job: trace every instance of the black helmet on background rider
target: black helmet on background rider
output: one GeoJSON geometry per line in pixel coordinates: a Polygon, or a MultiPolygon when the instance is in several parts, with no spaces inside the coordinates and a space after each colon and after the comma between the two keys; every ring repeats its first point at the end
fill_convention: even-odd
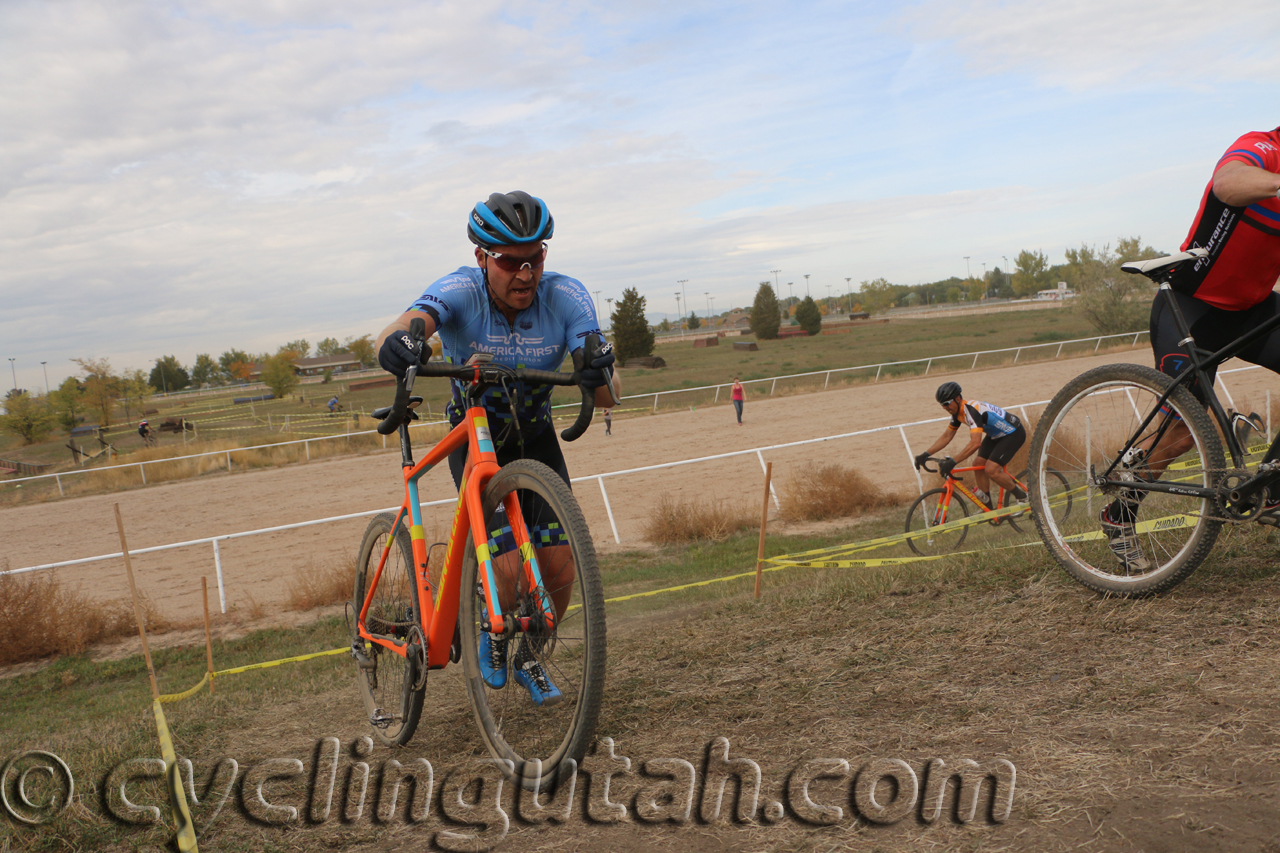
{"type": "Polygon", "coordinates": [[[944,405],[955,399],[961,398],[962,394],[961,386],[957,383],[953,381],[948,381],[939,386],[936,392],[936,399],[939,404],[944,405]]]}
{"type": "Polygon", "coordinates": [[[494,193],[484,202],[477,203],[469,216],[468,237],[475,244],[483,248],[502,246],[536,244],[553,237],[554,222],[548,209],[542,200],[521,191],[514,191],[506,194],[494,193]]]}

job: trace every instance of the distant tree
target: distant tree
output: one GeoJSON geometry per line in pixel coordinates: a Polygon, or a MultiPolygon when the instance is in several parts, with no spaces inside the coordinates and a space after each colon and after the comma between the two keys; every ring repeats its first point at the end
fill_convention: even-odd
{"type": "Polygon", "coordinates": [[[377,362],[374,350],[374,342],[371,335],[367,334],[359,337],[348,337],[344,343],[344,349],[360,360],[361,364],[366,367],[374,366],[377,362]]]}
{"type": "Polygon", "coordinates": [[[219,370],[218,365],[209,354],[198,354],[192,368],[190,376],[191,382],[197,387],[202,387],[207,384],[211,384],[217,381],[219,377],[219,370]]]}
{"type": "Polygon", "coordinates": [[[628,359],[652,355],[654,344],[654,333],[649,327],[644,315],[646,299],[633,288],[628,288],[623,291],[622,298],[615,303],[611,318],[616,356],[620,363],[625,363],[628,359]]]}
{"type": "Polygon", "coordinates": [[[175,356],[166,356],[157,360],[148,380],[151,386],[156,389],[168,392],[180,390],[190,384],[190,377],[187,371],[178,361],[175,356]]]}
{"type": "Polygon", "coordinates": [[[1123,262],[1159,257],[1164,253],[1150,247],[1142,247],[1140,238],[1120,239],[1116,252],[1112,254],[1109,244],[1099,248],[1084,244],[1078,249],[1066,250],[1067,264],[1064,273],[1068,282],[1076,292],[1075,307],[1101,334],[1114,334],[1137,330],[1146,326],[1155,289],[1146,277],[1120,272],[1120,266],[1123,262]]]}
{"type": "Polygon", "coordinates": [[[1021,297],[1032,296],[1040,290],[1051,287],[1051,281],[1047,257],[1042,251],[1034,251],[1022,250],[1015,259],[1015,271],[1013,276],[1012,285],[1015,295],[1021,297]]]}
{"type": "Polygon", "coordinates": [[[692,311],[687,320],[687,325],[690,330],[694,330],[700,328],[702,324],[700,318],[692,311]]]}
{"type": "Polygon", "coordinates": [[[80,423],[82,414],[85,410],[85,390],[74,377],[67,377],[58,388],[49,395],[49,404],[59,425],[69,431],[74,428],[80,423]]]}
{"type": "Polygon", "coordinates": [[[780,313],[781,309],[771,284],[764,280],[759,285],[749,317],[749,325],[758,340],[772,340],[777,338],[781,320],[780,313]]]}
{"type": "Polygon", "coordinates": [[[29,445],[41,440],[52,431],[55,417],[46,400],[41,397],[33,397],[22,389],[12,389],[4,400],[4,414],[0,415],[0,430],[17,435],[23,439],[24,444],[29,445]]]}
{"type": "Polygon", "coordinates": [[[962,292],[960,288],[953,285],[952,287],[948,288],[946,297],[948,302],[953,303],[957,303],[961,301],[962,292]]]}
{"type": "Polygon", "coordinates": [[[120,378],[113,373],[108,359],[87,359],[72,359],[85,374],[84,385],[84,398],[87,405],[98,413],[99,419],[99,426],[105,428],[110,426],[113,408],[120,395],[120,378]]]}
{"type": "Polygon", "coordinates": [[[977,301],[983,298],[986,293],[986,285],[983,281],[973,278],[966,280],[966,285],[968,288],[969,301],[977,301]]]}
{"type": "Polygon", "coordinates": [[[298,359],[308,358],[311,348],[310,343],[305,339],[298,339],[296,340],[287,342],[279,348],[278,352],[290,351],[296,354],[298,359]]]}
{"type": "Polygon", "coordinates": [[[284,399],[299,383],[291,350],[283,350],[279,353],[269,357],[263,362],[262,367],[261,379],[277,398],[284,399]]]}
{"type": "Polygon", "coordinates": [[[252,363],[252,358],[244,351],[233,348],[226,351],[220,355],[218,361],[222,376],[225,381],[244,381],[247,377],[247,371],[243,378],[232,368],[237,364],[248,365],[252,363]]]}
{"type": "Polygon", "coordinates": [[[326,337],[320,341],[316,348],[316,352],[317,356],[330,356],[339,354],[346,351],[336,338],[326,337]]]}
{"type": "Polygon", "coordinates": [[[154,393],[156,389],[149,384],[146,375],[140,368],[125,372],[121,377],[119,385],[120,391],[120,400],[124,404],[126,421],[132,420],[132,414],[142,417],[144,413],[146,403],[154,393]]]}
{"type": "Polygon", "coordinates": [[[1012,298],[1016,295],[1011,283],[1011,276],[996,265],[993,269],[988,278],[988,283],[989,289],[993,296],[1000,298],[1012,298]]]}
{"type": "Polygon", "coordinates": [[[810,296],[806,296],[797,306],[796,315],[797,322],[806,332],[810,336],[816,335],[821,331],[822,316],[819,308],[810,296]]]}
{"type": "Polygon", "coordinates": [[[668,318],[664,318],[664,320],[659,324],[657,328],[662,332],[666,333],[671,332],[672,326],[668,318]]]}
{"type": "Polygon", "coordinates": [[[871,281],[863,281],[860,285],[861,302],[869,313],[881,313],[895,306],[904,288],[892,284],[882,277],[871,281]]]}

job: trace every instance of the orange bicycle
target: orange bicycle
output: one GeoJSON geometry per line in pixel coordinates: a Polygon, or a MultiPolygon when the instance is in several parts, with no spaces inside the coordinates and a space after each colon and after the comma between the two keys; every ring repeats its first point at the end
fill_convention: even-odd
{"type": "MultiPolygon", "coordinates": [[[[405,745],[413,735],[422,715],[428,672],[461,661],[470,701],[484,744],[508,777],[530,791],[552,788],[569,758],[579,763],[594,737],[603,692],[606,640],[603,595],[593,543],[582,512],[563,478],[541,462],[524,459],[499,467],[481,395],[497,386],[509,393],[513,411],[519,411],[522,385],[577,385],[584,350],[575,353],[573,374],[513,368],[474,358],[465,365],[426,363],[412,367],[398,384],[394,405],[373,412],[380,433],[399,432],[406,497],[398,510],[373,517],[361,542],[348,624],[362,697],[376,738],[385,745],[405,745]],[[464,446],[468,455],[438,587],[428,578],[429,555],[418,497],[418,479],[464,446]],[[408,427],[423,399],[410,394],[416,376],[445,376],[465,383],[466,417],[419,461],[414,463],[408,427]]],[[[561,435],[567,442],[577,439],[591,423],[594,395],[585,389],[577,421],[561,435]]],[[[423,342],[424,324],[414,319],[410,335],[423,342]]],[[[599,339],[591,335],[584,349],[593,353],[599,339]]]]}
{"type": "MultiPolygon", "coordinates": [[[[908,535],[907,542],[912,551],[921,556],[930,556],[959,550],[973,524],[986,523],[997,527],[1007,521],[1014,530],[1021,531],[1017,519],[1030,512],[1028,504],[1006,504],[1006,490],[1001,485],[993,507],[981,501],[956,474],[983,470],[984,465],[955,468],[945,477],[943,486],[925,492],[913,502],[907,513],[905,531],[908,535]],[[978,514],[1005,509],[1009,511],[990,518],[966,523],[971,511],[962,496],[973,502],[978,514]]],[[[1051,503],[1059,519],[1065,519],[1070,512],[1071,498],[1066,479],[1061,473],[1050,469],[1046,471],[1046,483],[1054,482],[1051,503]]],[[[931,457],[921,466],[928,472],[937,473],[940,469],[929,465],[943,460],[931,457]]],[[[1025,491],[1028,471],[1024,470],[1013,480],[1025,491]]]]}

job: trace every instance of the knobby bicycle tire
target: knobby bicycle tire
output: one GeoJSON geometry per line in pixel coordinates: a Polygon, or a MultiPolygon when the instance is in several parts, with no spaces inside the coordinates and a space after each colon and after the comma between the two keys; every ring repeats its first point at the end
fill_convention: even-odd
{"type": "MultiPolygon", "coordinates": [[[[1173,380],[1149,367],[1115,363],[1090,370],[1068,383],[1051,401],[1040,419],[1030,450],[1033,515],[1042,541],[1059,564],[1074,579],[1094,591],[1128,597],[1140,597],[1168,591],[1194,571],[1210,552],[1223,523],[1216,516],[1216,499],[1147,491],[1132,513],[1133,526],[1128,529],[1141,552],[1124,559],[1113,550],[1100,520],[1102,510],[1122,495],[1123,487],[1109,487],[1105,493],[1088,482],[1091,468],[1096,475],[1106,471],[1173,380]],[[1046,474],[1052,468],[1065,476],[1077,510],[1064,517],[1055,516],[1046,474]]],[[[1215,488],[1225,466],[1221,440],[1205,410],[1185,386],[1179,386],[1165,404],[1186,424],[1192,444],[1159,478],[1162,483],[1181,482],[1198,487],[1215,488]]],[[[1136,477],[1152,476],[1139,460],[1131,469],[1118,466],[1113,473],[1136,477]]],[[[1166,415],[1158,413],[1142,437],[1153,435],[1166,415]]]]}
{"type": "MultiPolygon", "coordinates": [[[[511,567],[519,553],[511,551],[510,526],[499,509],[505,496],[514,492],[538,553],[543,580],[549,592],[569,598],[553,635],[516,634],[507,640],[509,676],[503,688],[488,687],[479,669],[479,651],[484,603],[474,543],[469,537],[462,564],[460,614],[463,665],[468,692],[485,746],[513,780],[528,790],[549,790],[557,784],[567,758],[579,763],[593,741],[603,695],[606,646],[604,602],[596,555],[585,519],[568,485],[546,465],[533,460],[519,460],[502,467],[486,487],[482,502],[490,551],[496,564],[507,558],[511,567]],[[538,706],[515,679],[514,668],[520,658],[538,660],[564,697],[558,705],[538,706]],[[556,585],[567,569],[561,556],[573,557],[572,585],[556,585]]],[[[538,596],[520,589],[519,604],[504,602],[504,613],[517,612],[520,605],[536,614],[538,596]]]]}
{"type": "MultiPolygon", "coordinates": [[[[362,647],[372,666],[357,666],[357,679],[371,723],[377,740],[387,746],[403,746],[412,738],[420,719],[425,695],[425,672],[420,670],[419,655],[413,652],[403,657],[378,644],[365,641],[362,647]]],[[[412,629],[422,623],[415,587],[412,550],[408,533],[402,522],[397,529],[366,618],[366,627],[372,633],[408,640],[412,629]]],[[[354,585],[353,604],[357,617],[397,516],[382,512],[370,521],[360,545],[354,585]]]]}
{"type": "Polygon", "coordinates": [[[931,533],[930,529],[949,522],[955,522],[968,517],[969,508],[958,492],[953,493],[945,514],[940,515],[939,504],[948,490],[940,486],[924,493],[911,504],[906,517],[905,533],[917,535],[909,537],[907,541],[912,551],[921,556],[932,556],[958,550],[962,545],[968,533],[968,525],[938,533],[931,533]]]}

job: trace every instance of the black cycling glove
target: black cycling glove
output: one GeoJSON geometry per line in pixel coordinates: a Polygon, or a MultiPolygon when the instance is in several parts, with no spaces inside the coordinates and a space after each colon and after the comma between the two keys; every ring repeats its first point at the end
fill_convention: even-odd
{"type": "Polygon", "coordinates": [[[944,478],[948,477],[957,464],[956,460],[948,456],[940,461],[938,466],[940,475],[944,478]]]}
{"type": "Polygon", "coordinates": [[[584,355],[585,364],[579,375],[580,384],[583,389],[592,390],[611,385],[612,367],[616,360],[613,351],[612,345],[607,342],[603,342],[594,352],[587,351],[584,355]]]}
{"type": "Polygon", "coordinates": [[[914,457],[914,464],[916,469],[920,470],[929,459],[930,455],[927,451],[914,457]]]}
{"type": "Polygon", "coordinates": [[[398,377],[403,378],[409,367],[419,363],[421,345],[413,340],[408,332],[398,331],[385,339],[378,355],[379,363],[384,369],[398,377]]]}

